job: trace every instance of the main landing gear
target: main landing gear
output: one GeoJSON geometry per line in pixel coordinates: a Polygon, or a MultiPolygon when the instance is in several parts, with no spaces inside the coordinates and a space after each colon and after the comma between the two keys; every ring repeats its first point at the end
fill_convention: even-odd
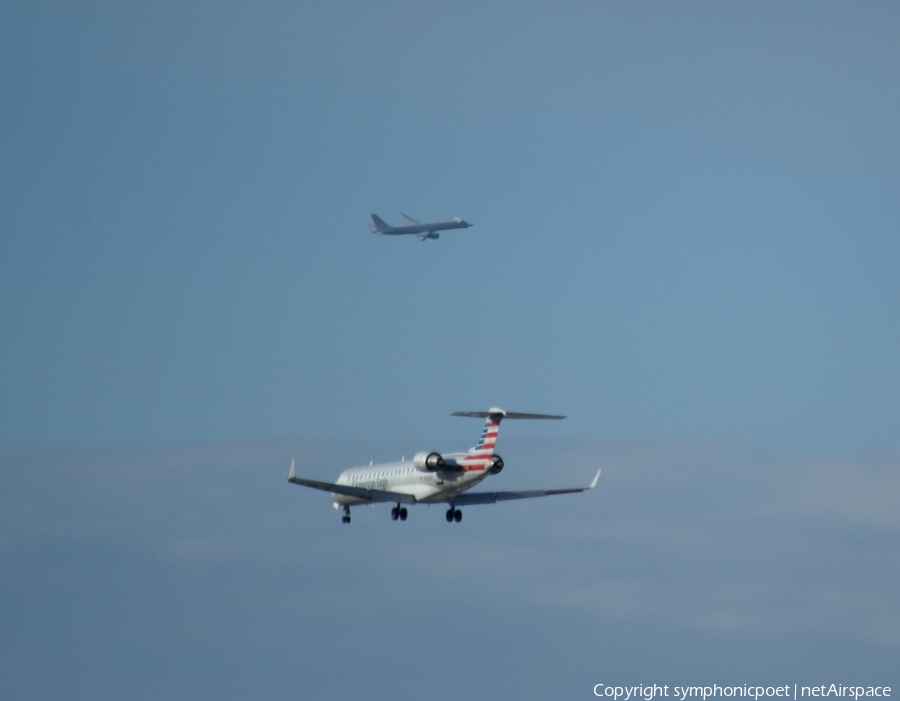
{"type": "Polygon", "coordinates": [[[344,507],[344,512],[341,520],[343,524],[348,524],[351,522],[350,513],[350,508],[347,504],[344,507]]]}
{"type": "Polygon", "coordinates": [[[446,520],[449,524],[454,521],[458,523],[462,520],[462,514],[461,510],[454,508],[456,507],[451,506],[446,513],[446,520]]]}
{"type": "Polygon", "coordinates": [[[401,507],[399,504],[391,509],[391,519],[395,521],[399,518],[401,521],[405,521],[407,519],[408,513],[407,509],[405,507],[401,507]]]}

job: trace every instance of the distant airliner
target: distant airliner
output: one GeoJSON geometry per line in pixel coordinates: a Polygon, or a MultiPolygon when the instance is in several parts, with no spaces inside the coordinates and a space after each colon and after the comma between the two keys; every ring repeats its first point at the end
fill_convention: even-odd
{"type": "Polygon", "coordinates": [[[463,516],[459,506],[495,503],[499,501],[540,497],[561,494],[583,492],[594,488],[600,475],[600,469],[588,487],[520,491],[466,492],[490,475],[499,473],[504,468],[504,461],[494,451],[500,423],[504,418],[525,419],[562,419],[564,416],[510,412],[495,407],[487,411],[469,412],[452,412],[452,416],[483,417],[486,421],[477,445],[465,453],[441,453],[425,451],[416,454],[412,460],[352,468],[342,472],[334,484],[295,476],[295,461],[291,461],[288,479],[291,483],[330,492],[335,510],[343,506],[342,523],[350,523],[350,506],[392,501],[397,504],[391,510],[391,520],[407,520],[408,512],[402,504],[421,504],[448,503],[446,522],[460,522],[463,516]]]}
{"type": "Polygon", "coordinates": [[[421,223],[405,214],[400,214],[407,222],[406,226],[393,227],[389,225],[376,214],[372,214],[373,226],[372,226],[373,233],[391,235],[416,234],[421,241],[428,239],[439,239],[438,231],[467,228],[473,225],[457,217],[450,221],[429,223],[421,223]]]}

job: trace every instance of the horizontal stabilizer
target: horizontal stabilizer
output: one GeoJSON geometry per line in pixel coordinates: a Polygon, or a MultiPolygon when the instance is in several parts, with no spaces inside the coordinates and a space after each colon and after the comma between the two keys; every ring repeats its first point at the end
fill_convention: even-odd
{"type": "Polygon", "coordinates": [[[516,419],[565,419],[564,415],[557,415],[517,412],[509,412],[499,408],[493,407],[486,411],[477,411],[471,412],[459,411],[451,412],[451,416],[457,416],[483,418],[494,416],[501,418],[516,419]]]}

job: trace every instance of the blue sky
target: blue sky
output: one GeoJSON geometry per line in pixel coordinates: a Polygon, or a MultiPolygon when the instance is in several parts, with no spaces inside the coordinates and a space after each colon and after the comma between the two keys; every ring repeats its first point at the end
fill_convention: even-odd
{"type": "Polygon", "coordinates": [[[613,438],[732,437],[788,450],[895,449],[898,412],[898,175],[897,12],[889,3],[859,9],[841,5],[646,7],[584,4],[561,10],[494,5],[235,5],[15,7],[4,9],[3,232],[3,439],[131,442],[295,435],[401,435],[442,430],[447,411],[492,404],[566,413],[571,436],[613,438]],[[371,211],[396,222],[402,210],[424,220],[463,215],[476,226],[435,242],[378,239],[368,232],[371,211]]]}
{"type": "MultiPolygon", "coordinates": [[[[577,3],[186,3],[127,6],[111,3],[6,4],[0,11],[0,329],[0,461],[4,482],[4,615],[0,644],[19,655],[1,675],[25,697],[47,642],[73,629],[70,675],[83,675],[85,697],[118,696],[124,688],[78,663],[96,641],[126,640],[108,665],[125,679],[147,679],[147,697],[215,694],[216,659],[256,659],[252,672],[225,674],[236,699],[299,644],[306,676],[273,676],[272,697],[335,678],[342,654],[366,655],[383,641],[414,645],[417,664],[429,666],[446,638],[464,650],[485,640],[505,661],[487,653],[463,688],[467,696],[581,694],[602,658],[635,676],[692,666],[700,676],[759,669],[769,676],[840,669],[875,683],[896,656],[900,618],[888,583],[896,581],[897,523],[887,503],[899,494],[900,300],[900,10],[892,3],[691,4],[577,3]],[[398,532],[376,509],[345,532],[322,498],[282,484],[291,456],[310,474],[324,479],[357,462],[470,446],[479,426],[448,413],[492,407],[568,414],[566,422],[504,424],[505,488],[583,483],[600,463],[610,477],[589,498],[481,512],[449,541],[434,512],[418,513],[398,532]],[[371,235],[369,214],[399,223],[401,210],[424,221],[462,215],[475,226],[428,242],[371,235]],[[376,598],[360,630],[333,598],[331,618],[294,599],[341,591],[376,598]],[[165,621],[167,633],[129,638],[126,590],[138,580],[159,591],[133,625],[165,621]],[[443,630],[444,584],[490,592],[443,630]],[[179,652],[183,686],[143,663],[143,646],[179,652]],[[394,624],[400,580],[416,592],[415,623],[394,624]],[[57,600],[73,584],[75,606],[45,618],[29,590],[57,600]],[[233,545],[214,528],[237,518],[249,523],[233,545]],[[827,575],[846,563],[865,575],[833,583],[827,575]],[[701,575],[708,587],[665,583],[673,567],[683,582],[701,575]],[[550,672],[509,681],[547,659],[550,672]],[[651,658],[639,660],[647,639],[656,639],[651,658]],[[627,571],[608,577],[606,560],[627,571]],[[547,578],[557,566],[567,585],[547,578]]],[[[381,650],[362,665],[370,677],[389,660],[381,650]]],[[[339,689],[358,692],[353,675],[339,689]]]]}

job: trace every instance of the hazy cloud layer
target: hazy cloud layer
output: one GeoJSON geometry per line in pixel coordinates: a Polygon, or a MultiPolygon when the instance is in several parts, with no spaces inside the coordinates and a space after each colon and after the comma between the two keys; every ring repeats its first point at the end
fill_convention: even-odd
{"type": "Polygon", "coordinates": [[[2,617],[0,695],[9,698],[160,698],[364,695],[368,698],[413,698],[426,689],[430,698],[588,698],[593,683],[897,683],[894,661],[900,653],[900,607],[896,593],[900,531],[893,508],[900,488],[897,455],[784,458],[729,444],[588,445],[519,440],[506,445],[507,470],[492,481],[507,488],[584,484],[598,466],[605,470],[593,494],[466,509],[463,524],[446,525],[441,507],[414,507],[407,523],[391,523],[386,507],[356,509],[351,526],[342,526],[326,495],[289,485],[284,478],[291,455],[307,473],[328,477],[372,454],[403,453],[400,445],[261,442],[132,449],[4,447],[0,453],[0,520],[2,617]]]}

